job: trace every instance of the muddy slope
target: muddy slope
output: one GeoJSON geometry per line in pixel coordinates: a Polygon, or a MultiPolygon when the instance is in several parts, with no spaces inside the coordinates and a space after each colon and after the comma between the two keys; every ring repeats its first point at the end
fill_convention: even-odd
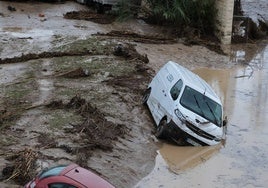
{"type": "Polygon", "coordinates": [[[22,185],[31,179],[37,170],[49,165],[74,162],[88,168],[92,169],[102,176],[107,174],[112,183],[120,187],[132,184],[147,173],[152,168],[156,145],[148,137],[151,133],[150,123],[145,123],[151,119],[140,119],[139,115],[148,116],[143,112],[144,108],[140,103],[140,99],[152,72],[146,64],[149,60],[144,56],[139,54],[131,44],[120,44],[120,50],[117,43],[106,41],[105,45],[93,39],[74,41],[68,46],[61,47],[53,52],[42,52],[38,54],[24,54],[19,57],[1,59],[4,71],[12,63],[22,62],[25,67],[24,72],[20,75],[18,74],[14,82],[2,83],[1,87],[5,90],[1,94],[2,107],[0,119],[1,123],[1,151],[7,153],[2,156],[9,164],[3,168],[2,179],[15,182],[22,185]],[[146,154],[152,157],[144,158],[138,151],[145,152],[141,148],[150,143],[146,154]],[[80,54],[81,48],[88,53],[80,54]],[[119,178],[122,173],[126,175],[119,178]],[[142,171],[138,170],[142,167],[142,171]],[[26,173],[23,169],[27,169],[26,173]]]}

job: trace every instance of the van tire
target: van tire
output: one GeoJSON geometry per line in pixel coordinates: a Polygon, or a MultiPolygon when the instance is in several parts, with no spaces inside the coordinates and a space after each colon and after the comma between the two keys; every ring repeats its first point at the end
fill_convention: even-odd
{"type": "Polygon", "coordinates": [[[95,6],[95,8],[98,14],[104,14],[105,12],[104,5],[101,3],[96,3],[95,6]]]}
{"type": "Polygon", "coordinates": [[[159,124],[156,128],[156,131],[155,135],[157,138],[162,139],[166,138],[166,131],[167,121],[166,119],[162,119],[159,124]]]}
{"type": "Polygon", "coordinates": [[[142,104],[146,105],[146,104],[151,93],[151,88],[147,88],[149,89],[146,89],[145,93],[143,95],[142,100],[142,104]]]}

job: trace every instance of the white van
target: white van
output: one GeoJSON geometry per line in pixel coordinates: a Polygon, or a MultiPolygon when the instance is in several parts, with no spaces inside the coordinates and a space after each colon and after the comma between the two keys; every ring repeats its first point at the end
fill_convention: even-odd
{"type": "Polygon", "coordinates": [[[209,85],[201,78],[187,69],[174,62],[170,61],[163,66],[150,83],[143,97],[142,102],[147,105],[157,126],[156,131],[156,136],[159,138],[169,137],[178,144],[182,145],[189,144],[197,146],[198,145],[214,145],[220,143],[224,136],[224,129],[225,123],[223,120],[223,108],[220,99],[209,85]]]}

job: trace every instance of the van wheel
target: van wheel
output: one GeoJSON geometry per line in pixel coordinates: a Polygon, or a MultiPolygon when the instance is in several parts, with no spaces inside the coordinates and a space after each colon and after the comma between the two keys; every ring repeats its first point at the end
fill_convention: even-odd
{"type": "Polygon", "coordinates": [[[166,137],[166,133],[165,133],[166,131],[167,121],[166,119],[162,119],[156,129],[156,131],[155,136],[160,139],[164,139],[166,137]]]}
{"type": "Polygon", "coordinates": [[[146,105],[147,102],[151,92],[151,88],[148,88],[145,92],[142,98],[142,104],[146,105]]]}
{"type": "Polygon", "coordinates": [[[104,5],[100,3],[96,3],[95,7],[97,11],[98,14],[104,14],[105,12],[104,5]]]}

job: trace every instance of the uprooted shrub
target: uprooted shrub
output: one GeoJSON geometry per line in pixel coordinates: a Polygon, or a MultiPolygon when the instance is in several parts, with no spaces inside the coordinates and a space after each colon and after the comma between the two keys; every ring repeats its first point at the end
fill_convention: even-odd
{"type": "Polygon", "coordinates": [[[72,153],[76,155],[76,163],[82,166],[87,167],[87,161],[88,159],[96,149],[100,149],[104,151],[111,151],[113,147],[113,142],[117,140],[120,136],[122,139],[127,132],[126,126],[119,124],[114,123],[106,119],[104,114],[94,107],[88,102],[84,99],[79,96],[74,96],[69,102],[65,104],[61,101],[53,101],[46,106],[50,108],[69,109],[73,109],[83,117],[84,117],[84,121],[78,124],[74,124],[70,123],[73,127],[73,128],[65,130],[66,134],[70,133],[75,134],[73,133],[77,133],[80,135],[80,139],[75,141],[81,145],[77,148],[68,148],[72,153]]]}
{"type": "Polygon", "coordinates": [[[4,168],[2,173],[4,177],[4,179],[9,180],[13,180],[18,183],[18,184],[23,185],[25,184],[35,176],[36,161],[38,157],[38,153],[33,150],[29,148],[27,148],[21,151],[14,152],[9,156],[6,159],[12,162],[12,165],[7,166],[4,168]]]}

